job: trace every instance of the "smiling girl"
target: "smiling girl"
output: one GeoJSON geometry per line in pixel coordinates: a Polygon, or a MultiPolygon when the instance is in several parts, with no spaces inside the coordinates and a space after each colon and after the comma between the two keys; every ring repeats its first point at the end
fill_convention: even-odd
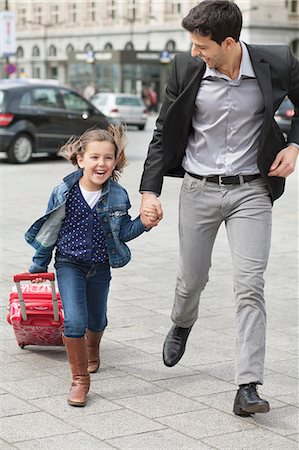
{"type": "MultiPolygon", "coordinates": [[[[30,273],[46,272],[52,257],[52,252],[56,246],[55,263],[57,280],[64,311],[64,341],[72,373],[72,382],[67,402],[73,406],[85,406],[90,383],[90,374],[98,370],[100,363],[99,346],[104,330],[107,325],[107,301],[111,275],[110,267],[122,267],[130,261],[131,257],[129,247],[124,243],[135,238],[152,227],[157,217],[155,208],[148,208],[142,215],[133,220],[127,212],[131,205],[126,190],[116,182],[126,163],[125,151],[126,139],[123,127],[110,125],[108,130],[88,130],[79,138],[73,138],[61,148],[59,153],[79,169],[66,176],[61,184],[53,189],[45,215],[34,223],[25,234],[25,238],[36,250],[32,264],[29,269],[30,273]]],[[[37,277],[36,282],[43,280],[37,277]]]]}

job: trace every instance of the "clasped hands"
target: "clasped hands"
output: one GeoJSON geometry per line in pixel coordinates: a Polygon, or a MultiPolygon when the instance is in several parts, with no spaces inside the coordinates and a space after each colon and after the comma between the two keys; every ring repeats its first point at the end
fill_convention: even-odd
{"type": "Polygon", "coordinates": [[[154,193],[146,192],[142,194],[142,199],[140,209],[140,217],[142,222],[145,227],[150,228],[157,226],[159,222],[163,217],[163,213],[162,209],[161,204],[157,196],[154,193]]]}

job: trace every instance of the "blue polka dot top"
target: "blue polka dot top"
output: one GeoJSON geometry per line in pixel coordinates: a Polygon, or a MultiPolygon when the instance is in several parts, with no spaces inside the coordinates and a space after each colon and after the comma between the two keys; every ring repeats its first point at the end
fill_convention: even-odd
{"type": "Polygon", "coordinates": [[[70,192],[66,204],[66,215],[59,234],[57,242],[57,251],[58,255],[79,262],[93,262],[97,263],[107,261],[108,257],[107,247],[104,234],[98,214],[96,212],[96,205],[92,210],[83,197],[77,181],[70,192]]]}

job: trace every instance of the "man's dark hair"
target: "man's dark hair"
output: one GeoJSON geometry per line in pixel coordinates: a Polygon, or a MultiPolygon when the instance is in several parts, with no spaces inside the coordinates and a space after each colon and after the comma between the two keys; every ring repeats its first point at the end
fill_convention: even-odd
{"type": "Polygon", "coordinates": [[[216,42],[220,45],[227,37],[231,37],[238,43],[242,25],[242,15],[238,6],[230,0],[205,0],[200,3],[191,9],[187,16],[182,21],[182,26],[189,32],[198,34],[202,36],[207,37],[216,42]]]}

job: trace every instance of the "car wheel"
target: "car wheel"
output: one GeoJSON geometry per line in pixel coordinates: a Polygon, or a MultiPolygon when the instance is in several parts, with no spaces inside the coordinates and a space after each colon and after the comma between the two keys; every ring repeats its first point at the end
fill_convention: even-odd
{"type": "Polygon", "coordinates": [[[26,134],[19,134],[16,138],[11,145],[7,153],[8,161],[15,164],[23,164],[28,162],[31,160],[33,149],[33,142],[30,136],[26,134]]]}
{"type": "Polygon", "coordinates": [[[145,129],[145,125],[139,125],[138,128],[138,130],[144,130],[145,129]]]}

